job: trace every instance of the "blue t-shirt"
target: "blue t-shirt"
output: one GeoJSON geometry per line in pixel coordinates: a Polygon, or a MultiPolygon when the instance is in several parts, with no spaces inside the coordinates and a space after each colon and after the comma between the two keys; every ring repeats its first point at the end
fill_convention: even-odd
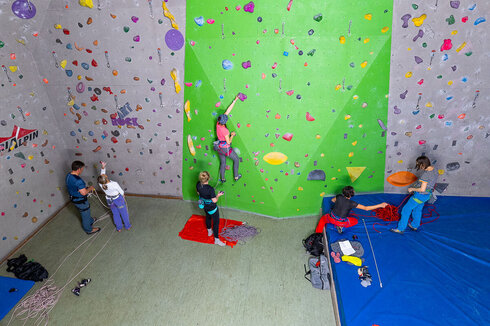
{"type": "Polygon", "coordinates": [[[86,188],[86,184],[85,183],[79,176],[69,173],[66,177],[66,184],[68,191],[69,195],[73,197],[83,198],[83,197],[79,191],[81,189],[86,188]]]}

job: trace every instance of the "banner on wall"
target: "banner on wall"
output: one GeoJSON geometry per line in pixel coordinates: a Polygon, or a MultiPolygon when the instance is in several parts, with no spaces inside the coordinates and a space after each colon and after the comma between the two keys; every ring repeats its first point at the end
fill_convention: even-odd
{"type": "Polygon", "coordinates": [[[38,130],[33,128],[33,130],[21,128],[15,125],[14,126],[11,137],[0,137],[0,153],[5,151],[10,152],[17,148],[21,145],[38,137],[38,130]]]}

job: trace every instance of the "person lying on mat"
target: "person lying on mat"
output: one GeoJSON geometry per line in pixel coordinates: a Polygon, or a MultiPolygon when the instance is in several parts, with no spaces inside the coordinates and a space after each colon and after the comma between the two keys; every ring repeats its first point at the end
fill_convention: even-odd
{"type": "Polygon", "coordinates": [[[214,188],[208,184],[210,177],[209,173],[206,171],[202,171],[199,175],[199,180],[196,185],[196,189],[199,196],[199,207],[204,209],[206,216],[205,221],[207,229],[208,236],[214,235],[214,243],[220,246],[226,246],[219,238],[219,225],[220,221],[219,216],[219,212],[218,208],[216,204],[218,200],[225,192],[221,191],[216,195],[214,188]],[[211,221],[212,223],[212,230],[211,227],[211,221]]]}
{"type": "Polygon", "coordinates": [[[414,193],[404,206],[401,212],[401,217],[396,229],[391,229],[390,231],[400,234],[402,234],[408,225],[411,230],[416,231],[420,225],[422,214],[422,210],[424,206],[425,202],[429,200],[434,187],[437,182],[438,176],[438,172],[431,164],[430,160],[425,156],[421,156],[416,159],[416,166],[417,170],[424,170],[424,172],[419,179],[422,185],[418,188],[408,188],[408,193],[414,193]],[[410,214],[412,217],[412,223],[409,223],[410,214]]]}
{"type": "Polygon", "coordinates": [[[338,232],[342,233],[344,227],[350,227],[357,224],[358,220],[352,217],[349,217],[351,209],[356,208],[368,211],[386,207],[388,204],[384,202],[376,205],[366,206],[359,204],[351,199],[355,194],[353,186],[347,186],[343,188],[342,193],[332,198],[333,206],[330,213],[323,216],[317,226],[316,230],[317,234],[322,232],[325,224],[330,223],[336,226],[338,232]]]}

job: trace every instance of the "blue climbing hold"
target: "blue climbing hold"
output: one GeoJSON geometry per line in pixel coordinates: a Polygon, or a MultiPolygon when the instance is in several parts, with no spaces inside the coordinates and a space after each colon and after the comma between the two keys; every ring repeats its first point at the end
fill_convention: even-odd
{"type": "Polygon", "coordinates": [[[83,69],[88,70],[89,69],[89,65],[86,63],[81,63],[82,68],[85,68],[83,69]]]}
{"type": "Polygon", "coordinates": [[[71,77],[73,74],[72,70],[66,70],[65,72],[68,77],[71,77]]]}
{"type": "Polygon", "coordinates": [[[222,61],[222,65],[223,69],[228,70],[232,69],[233,67],[233,63],[229,60],[226,59],[222,61]]]}
{"type": "Polygon", "coordinates": [[[204,17],[202,16],[198,17],[195,17],[194,19],[195,23],[199,26],[203,26],[204,24],[204,17]]]}

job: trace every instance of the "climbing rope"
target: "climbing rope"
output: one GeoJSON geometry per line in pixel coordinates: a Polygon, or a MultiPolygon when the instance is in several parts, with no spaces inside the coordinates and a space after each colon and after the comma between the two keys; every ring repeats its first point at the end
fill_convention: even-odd
{"type": "MultiPolygon", "coordinates": [[[[373,223],[373,228],[377,233],[381,233],[381,231],[378,231],[375,226],[377,225],[384,226],[389,226],[393,222],[399,221],[401,217],[400,213],[402,205],[410,198],[411,194],[408,194],[398,206],[388,205],[384,208],[380,208],[373,210],[370,215],[356,214],[351,215],[357,218],[362,217],[374,217],[382,220],[389,223],[383,223],[377,222],[373,223]]],[[[428,212],[423,214],[422,217],[421,225],[431,223],[435,221],[439,218],[439,214],[436,210],[434,205],[430,204],[427,204],[424,206],[428,208],[428,212]],[[433,213],[436,217],[429,221],[423,221],[433,217],[433,213]]]]}

